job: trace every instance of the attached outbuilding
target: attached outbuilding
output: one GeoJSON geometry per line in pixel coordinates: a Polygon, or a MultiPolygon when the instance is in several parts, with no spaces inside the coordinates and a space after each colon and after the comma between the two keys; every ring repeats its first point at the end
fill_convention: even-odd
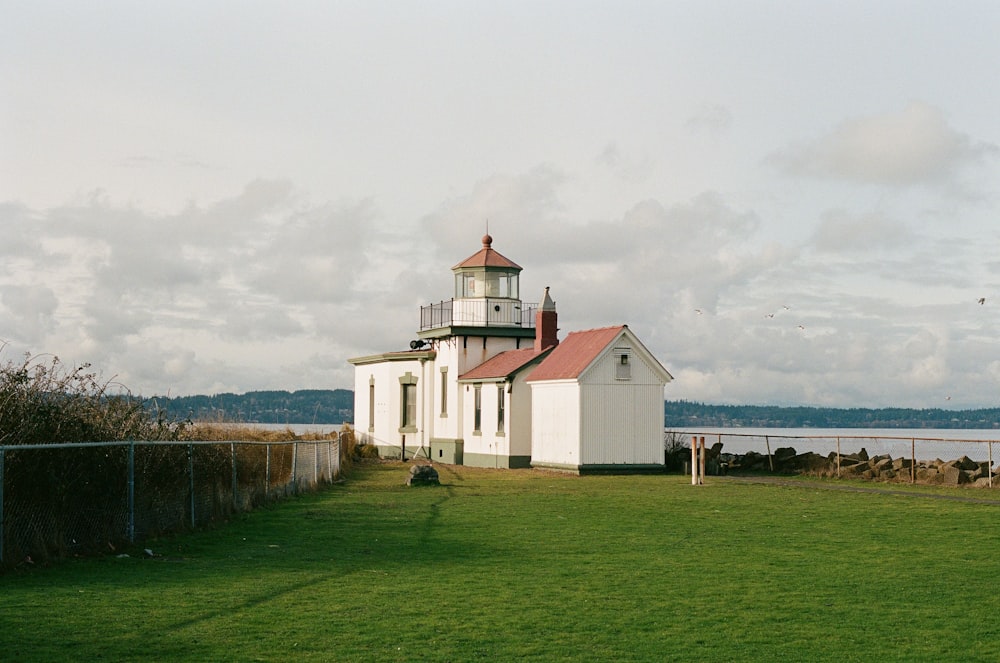
{"type": "Polygon", "coordinates": [[[664,469],[663,420],[664,386],[673,378],[626,325],[570,333],[526,379],[532,394],[532,466],[577,472],[646,471],[664,469]]]}

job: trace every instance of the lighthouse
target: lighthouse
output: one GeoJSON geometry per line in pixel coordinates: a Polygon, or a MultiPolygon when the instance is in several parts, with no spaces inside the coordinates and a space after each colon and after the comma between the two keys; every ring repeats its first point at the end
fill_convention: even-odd
{"type": "Polygon", "coordinates": [[[556,305],[547,286],[539,304],[521,301],[520,266],[494,249],[492,236],[486,234],[478,251],[452,267],[454,282],[453,296],[419,308],[419,326],[407,349],[348,359],[355,368],[355,431],[362,443],[374,445],[383,457],[498,468],[540,467],[579,473],[591,471],[662,471],[663,387],[672,377],[625,324],[571,333],[560,343],[556,305]]]}

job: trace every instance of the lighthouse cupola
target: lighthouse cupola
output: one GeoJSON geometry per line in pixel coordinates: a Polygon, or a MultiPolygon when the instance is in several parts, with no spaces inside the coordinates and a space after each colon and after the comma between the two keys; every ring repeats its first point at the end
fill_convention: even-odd
{"type": "Polygon", "coordinates": [[[520,266],[502,255],[492,248],[492,237],[488,234],[483,237],[481,250],[452,268],[455,275],[455,299],[494,298],[518,299],[520,266]]]}
{"type": "Polygon", "coordinates": [[[535,304],[523,304],[520,299],[519,275],[522,270],[520,266],[492,248],[493,238],[487,233],[482,239],[482,249],[451,268],[454,275],[454,295],[452,300],[421,308],[421,328],[419,333],[422,338],[431,338],[460,333],[482,334],[468,328],[489,328],[489,333],[504,336],[533,337],[535,304]]]}

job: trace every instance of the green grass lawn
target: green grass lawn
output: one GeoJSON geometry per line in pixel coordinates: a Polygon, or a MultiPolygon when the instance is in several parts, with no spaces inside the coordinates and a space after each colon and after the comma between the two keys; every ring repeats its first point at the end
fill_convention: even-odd
{"type": "MultiPolygon", "coordinates": [[[[0,576],[0,660],[397,661],[541,660],[638,661],[959,661],[1000,659],[1000,554],[1000,507],[917,496],[826,490],[821,482],[768,485],[713,478],[696,488],[683,476],[572,476],[524,470],[488,470],[440,465],[442,487],[405,488],[408,464],[360,465],[350,479],[322,493],[293,499],[240,518],[223,528],[145,543],[163,557],[94,558],[0,576]]],[[[990,496],[976,491],[940,490],[933,494],[990,496]]]]}

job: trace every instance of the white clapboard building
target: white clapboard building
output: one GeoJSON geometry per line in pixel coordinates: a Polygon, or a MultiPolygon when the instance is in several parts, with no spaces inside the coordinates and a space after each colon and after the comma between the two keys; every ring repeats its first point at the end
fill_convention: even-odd
{"type": "Polygon", "coordinates": [[[501,468],[540,467],[576,472],[657,470],[663,467],[663,389],[671,376],[626,325],[574,332],[559,342],[556,309],[547,287],[539,304],[522,303],[519,290],[520,266],[493,250],[491,236],[484,236],[480,250],[454,267],[455,297],[421,308],[419,330],[409,349],[350,359],[355,368],[355,428],[360,439],[387,457],[425,457],[435,462],[501,468]]]}

